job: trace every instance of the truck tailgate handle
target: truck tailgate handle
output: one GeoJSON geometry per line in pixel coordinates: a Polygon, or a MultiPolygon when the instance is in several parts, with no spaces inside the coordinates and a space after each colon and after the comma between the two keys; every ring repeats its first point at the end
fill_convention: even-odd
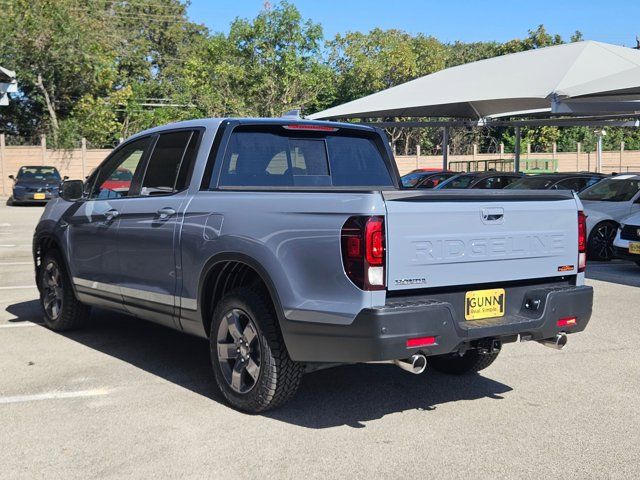
{"type": "Polygon", "coordinates": [[[501,207],[489,207],[481,209],[481,216],[483,223],[502,223],[504,216],[504,209],[501,207]]]}
{"type": "Polygon", "coordinates": [[[176,212],[173,208],[167,207],[165,207],[158,210],[157,209],[157,213],[158,215],[160,220],[166,220],[176,214],[176,212]]]}

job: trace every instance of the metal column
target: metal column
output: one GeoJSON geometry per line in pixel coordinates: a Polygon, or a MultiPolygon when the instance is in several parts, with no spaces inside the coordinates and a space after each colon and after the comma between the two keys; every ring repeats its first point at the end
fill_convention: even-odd
{"type": "Polygon", "coordinates": [[[443,171],[448,169],[448,150],[449,132],[449,128],[450,127],[447,126],[443,127],[442,146],[443,171]]]}
{"type": "Polygon", "coordinates": [[[521,143],[521,127],[516,125],[515,130],[515,136],[514,159],[514,172],[520,172],[520,165],[521,143]]]}

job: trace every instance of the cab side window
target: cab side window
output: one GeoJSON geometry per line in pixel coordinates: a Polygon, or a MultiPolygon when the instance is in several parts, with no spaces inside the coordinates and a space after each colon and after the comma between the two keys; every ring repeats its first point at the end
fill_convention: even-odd
{"type": "Polygon", "coordinates": [[[123,147],[116,153],[89,178],[92,186],[89,193],[89,198],[98,200],[103,199],[109,199],[126,197],[133,194],[133,181],[142,166],[142,160],[149,144],[149,138],[145,138],[130,143],[123,147]]]}
{"type": "Polygon", "coordinates": [[[195,157],[195,141],[199,132],[188,130],[160,134],[147,166],[142,183],[140,196],[151,196],[171,194],[187,187],[188,175],[192,162],[195,157]]]}

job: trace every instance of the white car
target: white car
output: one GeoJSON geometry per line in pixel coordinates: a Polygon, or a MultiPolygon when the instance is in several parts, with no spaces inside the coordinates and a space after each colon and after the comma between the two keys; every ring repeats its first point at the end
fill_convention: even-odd
{"type": "Polygon", "coordinates": [[[598,260],[610,260],[613,256],[613,242],[622,219],[640,211],[640,174],[620,174],[602,180],[593,186],[586,189],[579,194],[587,219],[588,245],[588,254],[591,259],[598,260]]]}
{"type": "Polygon", "coordinates": [[[613,245],[614,255],[618,258],[634,261],[640,266],[640,212],[624,218],[617,232],[613,245]]]}

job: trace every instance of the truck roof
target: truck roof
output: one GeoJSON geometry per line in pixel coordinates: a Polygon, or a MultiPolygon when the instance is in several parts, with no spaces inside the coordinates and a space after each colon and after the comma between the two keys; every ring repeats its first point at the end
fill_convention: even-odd
{"type": "Polygon", "coordinates": [[[374,130],[373,127],[366,125],[341,122],[331,122],[289,117],[269,118],[232,117],[223,117],[219,118],[209,118],[195,119],[177,122],[172,123],[156,127],[139,132],[128,138],[132,138],[178,128],[189,128],[202,127],[210,129],[217,129],[220,124],[225,121],[239,121],[240,123],[285,125],[290,124],[329,125],[343,128],[360,129],[370,131],[374,130]]]}

